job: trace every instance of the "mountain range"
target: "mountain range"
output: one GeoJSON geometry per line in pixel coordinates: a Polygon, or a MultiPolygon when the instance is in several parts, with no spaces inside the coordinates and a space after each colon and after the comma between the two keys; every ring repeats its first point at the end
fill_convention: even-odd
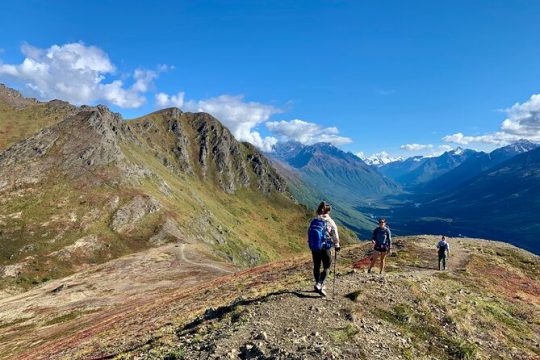
{"type": "Polygon", "coordinates": [[[456,236],[461,234],[505,240],[536,252],[540,251],[536,238],[540,235],[533,216],[536,212],[537,186],[535,155],[537,145],[524,139],[487,153],[459,147],[438,156],[424,157],[418,156],[371,166],[353,154],[344,152],[329,144],[303,145],[295,142],[279,143],[269,155],[281,175],[285,178],[291,191],[300,202],[314,206],[321,199],[328,199],[334,205],[336,218],[362,236],[368,236],[375,218],[384,216],[390,219],[393,227],[399,234],[430,233],[445,233],[456,236]]]}
{"type": "Polygon", "coordinates": [[[404,160],[388,163],[378,168],[381,173],[392,179],[404,187],[409,188],[417,186],[428,182],[440,176],[457,167],[476,153],[476,151],[468,149],[463,149],[459,147],[453,150],[448,151],[439,156],[433,157],[422,157],[420,156],[408,158],[404,160]]]}
{"type": "Polygon", "coordinates": [[[459,235],[502,239],[535,252],[540,252],[540,225],[536,218],[536,214],[540,213],[540,148],[521,142],[517,146],[513,145],[503,148],[494,155],[504,157],[516,150],[520,153],[470,178],[448,192],[436,194],[413,205],[396,210],[396,217],[401,216],[408,227],[408,231],[442,229],[450,235],[459,235]],[[533,150],[521,152],[533,146],[533,150]]]}
{"type": "Polygon", "coordinates": [[[399,234],[430,233],[443,233],[456,236],[461,234],[505,240],[536,252],[540,249],[535,239],[540,233],[532,214],[536,213],[535,201],[540,195],[536,193],[534,151],[537,145],[524,139],[487,153],[458,147],[439,156],[423,157],[417,156],[380,165],[369,165],[358,157],[328,144],[303,145],[295,142],[278,143],[273,153],[268,154],[277,170],[287,181],[289,189],[298,201],[313,207],[322,199],[330,201],[334,208],[334,217],[363,237],[368,236],[377,216],[390,218],[393,227],[399,234]],[[512,174],[523,181],[511,181],[512,174]],[[504,173],[496,169],[506,165],[504,173]],[[529,159],[526,165],[520,164],[524,159],[529,159]],[[521,235],[524,228],[528,235],[521,235]],[[526,198],[518,194],[528,194],[526,198]]]}
{"type": "Polygon", "coordinates": [[[466,160],[456,167],[440,176],[420,186],[417,191],[432,193],[444,193],[463,184],[477,175],[515,156],[535,149],[538,145],[526,140],[521,140],[509,145],[496,149],[489,153],[481,152],[477,152],[473,154],[466,160]]]}
{"type": "Polygon", "coordinates": [[[276,144],[272,152],[267,154],[283,177],[286,178],[291,191],[298,201],[313,207],[317,205],[323,199],[331,203],[338,220],[359,234],[367,236],[373,225],[373,219],[357,211],[355,207],[368,204],[388,194],[395,194],[400,192],[400,186],[390,179],[385,177],[375,168],[368,165],[357,156],[349,152],[345,152],[328,143],[318,143],[311,145],[304,145],[297,142],[286,142],[276,144]]]}
{"type": "Polygon", "coordinates": [[[57,100],[45,103],[23,98],[16,91],[2,87],[0,94],[0,116],[4,148],[0,153],[0,290],[28,288],[52,278],[61,277],[99,263],[171,242],[179,242],[237,266],[248,266],[267,262],[283,255],[304,251],[305,227],[310,215],[306,208],[294,202],[286,191],[286,182],[269,163],[265,156],[250,144],[238,142],[220,122],[207,113],[185,113],[176,108],[165,109],[136,119],[125,120],[105,107],[73,106],[57,100]]]}
{"type": "Polygon", "coordinates": [[[535,358],[540,342],[538,320],[538,257],[508,244],[468,238],[451,238],[450,270],[437,273],[434,246],[440,236],[396,236],[384,278],[350,266],[370,260],[371,242],[360,243],[350,228],[339,226],[343,249],[334,263],[335,296],[328,302],[312,291],[311,256],[305,242],[305,231],[317,202],[324,198],[333,205],[332,216],[361,235],[369,235],[374,218],[362,208],[376,205],[375,211],[390,211],[393,234],[427,232],[451,235],[491,236],[535,250],[540,230],[534,216],[539,212],[540,148],[522,142],[489,154],[492,166],[448,191],[415,198],[414,189],[431,181],[426,179],[450,173],[477,156],[458,149],[423,163],[403,192],[401,185],[352,154],[328,144],[281,143],[268,158],[251,145],[237,141],[228,129],[210,114],[184,112],[174,107],[127,121],[104,106],[74,106],[58,100],[45,102],[24,98],[15,90],[0,86],[0,358],[32,359],[147,358],[173,359],[234,358],[246,359],[393,358],[535,358]]]}

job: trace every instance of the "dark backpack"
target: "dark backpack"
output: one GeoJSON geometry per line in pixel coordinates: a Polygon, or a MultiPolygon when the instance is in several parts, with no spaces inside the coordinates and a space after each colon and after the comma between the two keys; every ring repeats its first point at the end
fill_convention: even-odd
{"type": "Polygon", "coordinates": [[[330,249],[333,244],[329,237],[326,221],[316,218],[311,221],[308,231],[308,240],[309,248],[313,251],[319,251],[323,249],[330,249]]]}
{"type": "Polygon", "coordinates": [[[438,254],[442,256],[443,255],[444,255],[448,248],[448,243],[441,244],[441,242],[439,242],[438,254]]]}

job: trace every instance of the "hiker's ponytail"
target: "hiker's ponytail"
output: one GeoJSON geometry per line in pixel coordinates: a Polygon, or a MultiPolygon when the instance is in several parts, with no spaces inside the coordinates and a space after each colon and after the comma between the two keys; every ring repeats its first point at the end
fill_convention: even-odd
{"type": "Polygon", "coordinates": [[[316,212],[318,216],[319,215],[328,214],[331,210],[331,206],[324,201],[322,201],[319,205],[316,212]]]}

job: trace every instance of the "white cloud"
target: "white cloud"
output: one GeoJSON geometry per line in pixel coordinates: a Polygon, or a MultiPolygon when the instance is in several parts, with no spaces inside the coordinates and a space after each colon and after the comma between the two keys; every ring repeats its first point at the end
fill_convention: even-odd
{"type": "Polygon", "coordinates": [[[184,92],[180,92],[176,95],[169,95],[165,93],[161,92],[155,95],[155,100],[156,106],[160,108],[173,107],[183,108],[184,104],[184,100],[185,94],[184,92]]]}
{"type": "Polygon", "coordinates": [[[482,135],[474,136],[465,135],[460,132],[442,137],[443,141],[466,145],[472,143],[480,143],[496,145],[504,145],[520,139],[525,139],[536,142],[540,141],[540,94],[534,94],[525,103],[515,103],[512,107],[502,110],[507,114],[507,118],[502,122],[499,131],[482,135]]]}
{"type": "Polygon", "coordinates": [[[68,101],[77,105],[94,103],[100,101],[105,101],[123,108],[137,108],[144,104],[146,100],[144,93],[148,92],[159,73],[168,69],[166,65],[159,66],[157,70],[136,69],[132,75],[134,84],[128,86],[120,79],[106,81],[107,77],[115,74],[116,68],[104,51],[94,46],[87,46],[82,43],[70,43],[62,45],[53,45],[46,50],[28,45],[22,45],[21,50],[25,58],[20,64],[4,64],[0,62],[0,78],[8,78],[22,85],[33,95],[44,100],[48,100],[56,98],[68,101]]]}
{"type": "Polygon", "coordinates": [[[506,133],[507,132],[499,131],[494,133],[484,135],[476,136],[467,136],[460,132],[450,135],[443,137],[442,140],[446,142],[450,142],[462,145],[467,145],[473,143],[479,143],[495,145],[503,145],[523,138],[522,136],[518,136],[506,133]]]}
{"type": "Polygon", "coordinates": [[[273,137],[262,137],[259,132],[253,130],[259,125],[267,121],[271,115],[281,112],[281,110],[269,105],[253,102],[245,102],[243,96],[222,95],[212,98],[195,101],[188,101],[185,105],[187,111],[201,111],[210,113],[217,118],[227,126],[238,140],[249,142],[261,149],[265,151],[271,151],[273,146],[277,143],[277,139],[273,137]]]}
{"type": "Polygon", "coordinates": [[[289,121],[279,121],[267,122],[266,126],[271,132],[275,134],[283,141],[293,140],[308,145],[320,142],[327,142],[337,146],[350,143],[352,142],[351,138],[339,136],[339,130],[335,127],[330,127],[324,128],[317,124],[297,119],[289,121]]]}
{"type": "Polygon", "coordinates": [[[443,152],[449,151],[453,149],[452,146],[444,144],[443,145],[439,145],[438,149],[443,152]]]}
{"type": "Polygon", "coordinates": [[[180,92],[176,95],[171,95],[161,92],[155,95],[155,103],[156,107],[161,108],[173,106],[179,107],[186,111],[199,112],[207,112],[215,117],[231,130],[236,139],[249,142],[264,151],[272,151],[272,147],[277,143],[277,139],[271,136],[263,137],[259,132],[255,130],[257,126],[267,121],[271,115],[282,112],[281,110],[273,106],[255,102],[249,102],[245,101],[243,96],[239,96],[223,95],[211,98],[199,100],[191,100],[185,101],[185,92],[180,92]]]}
{"type": "Polygon", "coordinates": [[[434,148],[432,144],[419,144],[413,143],[415,144],[408,144],[402,145],[399,147],[403,150],[412,151],[420,151],[434,148]]]}

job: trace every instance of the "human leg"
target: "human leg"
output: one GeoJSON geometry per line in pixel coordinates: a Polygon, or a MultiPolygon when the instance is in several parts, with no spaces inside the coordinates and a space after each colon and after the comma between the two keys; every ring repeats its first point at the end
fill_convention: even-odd
{"type": "Polygon", "coordinates": [[[323,270],[321,274],[320,275],[319,281],[321,285],[323,284],[327,276],[328,275],[332,260],[331,253],[330,249],[323,249],[321,253],[321,258],[323,266],[323,270]]]}
{"type": "Polygon", "coordinates": [[[385,260],[387,253],[385,252],[380,252],[380,273],[382,274],[384,270],[385,264],[385,260]]]}
{"type": "Polygon", "coordinates": [[[320,277],[320,268],[322,259],[321,256],[321,251],[312,251],[313,265],[313,273],[314,279],[316,284],[319,283],[320,277]]]}

